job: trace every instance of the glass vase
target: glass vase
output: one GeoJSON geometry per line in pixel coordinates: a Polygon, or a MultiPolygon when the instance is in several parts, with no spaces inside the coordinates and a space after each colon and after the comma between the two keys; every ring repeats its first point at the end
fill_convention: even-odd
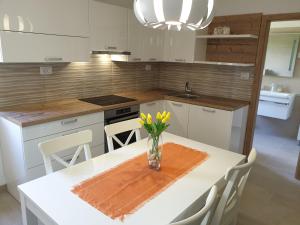
{"type": "Polygon", "coordinates": [[[148,137],[148,150],[147,154],[148,158],[148,164],[151,169],[158,170],[160,169],[162,156],[162,150],[163,146],[162,137],[161,135],[159,136],[154,137],[150,135],[148,137]]]}

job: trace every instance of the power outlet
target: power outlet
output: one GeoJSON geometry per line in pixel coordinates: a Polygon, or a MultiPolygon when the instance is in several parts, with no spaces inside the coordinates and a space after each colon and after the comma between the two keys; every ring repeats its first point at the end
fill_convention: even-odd
{"type": "Polygon", "coordinates": [[[249,80],[250,78],[250,73],[248,72],[241,72],[240,79],[243,80],[249,80]]]}
{"type": "Polygon", "coordinates": [[[145,66],[145,70],[147,71],[151,71],[152,70],[152,66],[148,64],[145,66]]]}
{"type": "Polygon", "coordinates": [[[53,74],[53,71],[52,66],[42,66],[44,67],[40,67],[40,75],[49,75],[53,74]]]}

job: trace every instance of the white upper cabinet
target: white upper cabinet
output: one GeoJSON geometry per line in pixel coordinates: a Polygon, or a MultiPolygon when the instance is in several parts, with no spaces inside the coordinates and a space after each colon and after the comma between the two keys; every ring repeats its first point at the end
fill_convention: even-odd
{"type": "Polygon", "coordinates": [[[61,35],[87,37],[89,36],[88,17],[88,0],[0,0],[0,30],[5,30],[36,33],[61,35]]]}
{"type": "Polygon", "coordinates": [[[148,61],[153,62],[158,61],[162,61],[163,57],[164,41],[164,33],[162,30],[149,28],[145,28],[145,30],[143,40],[143,47],[144,57],[144,61],[148,61]]]}
{"type": "Polygon", "coordinates": [[[90,38],[92,51],[118,51],[116,52],[128,51],[128,13],[126,8],[108,4],[98,1],[94,0],[90,0],[90,8],[89,12],[90,30],[91,34],[90,38]]]}
{"type": "Polygon", "coordinates": [[[173,62],[183,62],[189,63],[194,62],[195,40],[196,42],[196,32],[192,31],[166,31],[165,35],[164,52],[164,61],[173,62]]]}
{"type": "Polygon", "coordinates": [[[18,63],[49,62],[47,63],[56,62],[84,62],[89,61],[89,50],[88,52],[89,45],[88,38],[76,37],[49,35],[28,33],[5,31],[0,31],[0,62],[5,63],[18,63]]]}
{"type": "Polygon", "coordinates": [[[134,14],[132,10],[128,10],[128,49],[132,54],[128,57],[128,61],[144,61],[149,62],[162,61],[163,52],[164,46],[164,32],[161,30],[157,30],[150,28],[145,27],[139,23],[134,14]]]}
{"type": "Polygon", "coordinates": [[[131,53],[131,54],[128,58],[129,61],[134,61],[139,62],[137,61],[142,61],[144,57],[143,53],[144,53],[143,49],[144,35],[145,27],[139,23],[134,14],[132,10],[128,10],[128,49],[131,53]]]}

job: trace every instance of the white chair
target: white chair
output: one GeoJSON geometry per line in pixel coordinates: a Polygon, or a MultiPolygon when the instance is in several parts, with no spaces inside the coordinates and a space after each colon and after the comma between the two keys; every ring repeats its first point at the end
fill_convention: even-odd
{"type": "Polygon", "coordinates": [[[47,175],[53,172],[53,168],[52,166],[51,159],[55,159],[59,163],[64,166],[67,167],[73,166],[75,164],[78,157],[82,150],[84,150],[86,160],[91,159],[91,153],[89,145],[92,141],[92,131],[90,130],[83,131],[55,138],[39,144],[38,146],[43,157],[45,167],[47,175]],[[57,153],[70,149],[75,147],[78,147],[74,155],[69,163],[68,163],[58,156],[57,153]]]}
{"type": "Polygon", "coordinates": [[[137,121],[140,119],[130,119],[132,120],[123,121],[121,122],[108,125],[104,128],[106,133],[107,139],[108,148],[109,152],[113,151],[114,149],[113,140],[114,140],[122,147],[128,145],[133,135],[137,136],[136,137],[136,141],[138,141],[141,139],[140,130],[140,129],[142,125],[137,121]],[[127,131],[131,131],[127,139],[124,143],[121,141],[119,139],[116,135],[127,131]]]}
{"type": "Polygon", "coordinates": [[[257,153],[255,149],[252,149],[250,154],[248,158],[248,162],[242,165],[237,166],[228,170],[225,177],[226,186],[221,197],[214,214],[211,225],[236,225],[239,206],[241,197],[251,169],[255,161],[257,153]]]}
{"type": "Polygon", "coordinates": [[[211,216],[213,209],[213,208],[217,194],[217,187],[215,186],[214,185],[211,189],[209,194],[206,200],[206,203],[204,207],[198,212],[192,216],[186,219],[176,222],[169,224],[172,225],[208,225],[210,221],[211,216]]]}

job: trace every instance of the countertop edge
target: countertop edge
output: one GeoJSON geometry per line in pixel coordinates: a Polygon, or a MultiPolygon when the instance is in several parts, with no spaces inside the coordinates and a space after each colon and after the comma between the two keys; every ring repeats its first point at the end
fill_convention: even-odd
{"type": "MultiPolygon", "coordinates": [[[[34,119],[26,121],[22,121],[15,118],[9,115],[5,115],[6,111],[0,112],[0,116],[7,120],[12,122],[21,127],[27,127],[41,124],[69,118],[73,117],[86,115],[113,109],[135,105],[142,104],[154,101],[165,100],[174,101],[194,105],[213,108],[223,110],[230,111],[232,112],[249,105],[249,102],[241,100],[236,100],[232,99],[232,100],[240,103],[236,106],[228,106],[213,104],[214,103],[203,102],[191,99],[186,99],[169,95],[164,92],[155,96],[142,98],[135,101],[130,102],[116,105],[106,106],[99,106],[93,109],[84,110],[79,112],[73,112],[67,113],[60,115],[51,116],[43,118],[34,119]]],[[[133,93],[129,94],[121,93],[116,95],[127,97],[132,97],[133,93]]]]}

